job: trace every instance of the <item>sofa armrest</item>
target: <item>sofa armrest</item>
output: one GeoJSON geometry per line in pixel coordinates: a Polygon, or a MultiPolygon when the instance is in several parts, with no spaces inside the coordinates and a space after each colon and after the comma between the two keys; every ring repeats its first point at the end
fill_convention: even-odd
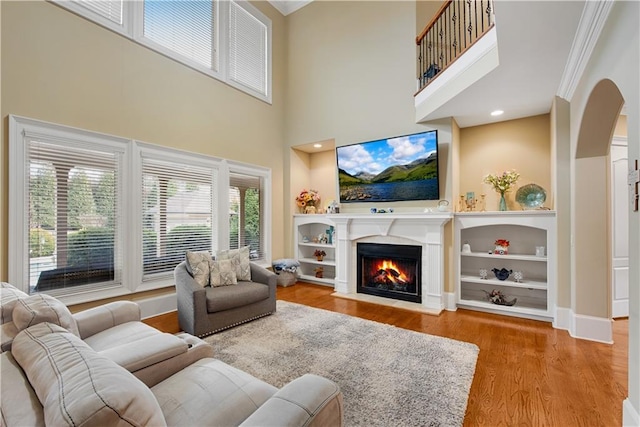
{"type": "Polygon", "coordinates": [[[247,427],[252,426],[285,425],[290,427],[299,426],[343,426],[343,405],[342,394],[338,386],[328,379],[311,374],[306,374],[287,384],[262,405],[240,425],[247,427]]]}
{"type": "Polygon", "coordinates": [[[121,345],[101,351],[100,354],[104,355],[129,371],[133,373],[142,369],[175,357],[188,351],[188,343],[176,336],[166,333],[159,333],[139,340],[121,345]]]}
{"type": "Polygon", "coordinates": [[[251,281],[264,284],[269,287],[269,297],[275,301],[276,296],[277,284],[277,275],[271,271],[268,270],[253,262],[250,263],[251,273],[251,281]]]}
{"type": "Polygon", "coordinates": [[[193,335],[200,335],[206,332],[207,328],[202,325],[208,325],[206,301],[206,290],[198,284],[188,272],[186,268],[186,264],[183,260],[174,270],[174,276],[177,300],[177,305],[179,321],[181,328],[193,335]]]}
{"type": "Polygon", "coordinates": [[[135,303],[131,301],[118,301],[109,303],[73,314],[75,320],[80,334],[80,338],[84,339],[95,334],[120,324],[132,321],[141,321],[141,316],[140,307],[135,303]]]}

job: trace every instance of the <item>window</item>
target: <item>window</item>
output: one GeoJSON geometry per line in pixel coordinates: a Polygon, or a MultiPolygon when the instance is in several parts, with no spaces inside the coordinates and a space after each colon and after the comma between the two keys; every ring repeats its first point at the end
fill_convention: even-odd
{"type": "Polygon", "coordinates": [[[148,278],[157,273],[173,273],[175,266],[185,258],[186,251],[212,251],[218,246],[215,239],[214,192],[216,188],[216,176],[210,168],[197,167],[177,164],[175,160],[171,162],[146,158],[142,159],[142,228],[143,276],[148,278]]]}
{"type": "Polygon", "coordinates": [[[102,140],[78,133],[58,132],[53,128],[42,131],[35,126],[25,128],[19,141],[14,141],[13,149],[18,163],[13,166],[24,173],[24,181],[18,184],[25,190],[20,194],[12,193],[11,201],[21,203],[25,207],[18,222],[20,229],[14,230],[25,244],[21,275],[24,282],[29,284],[29,291],[57,294],[70,290],[87,289],[94,287],[118,287],[122,285],[122,268],[121,217],[122,201],[121,182],[123,175],[124,148],[106,138],[102,140]]]}
{"type": "Polygon", "coordinates": [[[230,80],[262,95],[266,96],[269,91],[267,86],[268,76],[267,71],[269,67],[268,59],[270,32],[270,24],[264,19],[258,19],[256,11],[252,13],[237,2],[229,1],[228,6],[229,13],[228,26],[228,71],[230,80]]]}
{"type": "Polygon", "coordinates": [[[143,14],[143,29],[142,33],[144,37],[178,55],[182,56],[183,60],[192,61],[208,69],[217,70],[217,55],[215,29],[216,22],[215,17],[215,9],[218,2],[206,1],[147,1],[142,2],[143,14]]]}
{"type": "Polygon", "coordinates": [[[271,104],[271,49],[272,21],[248,2],[241,0],[188,0],[151,0],[137,1],[109,0],[100,1],[82,0],[52,0],[57,4],[160,53],[243,91],[271,104]]]}
{"type": "Polygon", "coordinates": [[[9,115],[9,281],[29,293],[45,292],[72,304],[164,287],[173,286],[173,269],[184,259],[187,250],[218,250],[250,245],[252,259],[265,267],[270,263],[270,213],[271,171],[265,168],[97,133],[9,115]]]}
{"type": "Polygon", "coordinates": [[[263,254],[261,238],[261,214],[260,191],[260,178],[231,173],[230,176],[230,186],[229,190],[230,220],[229,222],[230,234],[229,246],[231,250],[245,246],[250,246],[250,259],[261,259],[263,254]]]}

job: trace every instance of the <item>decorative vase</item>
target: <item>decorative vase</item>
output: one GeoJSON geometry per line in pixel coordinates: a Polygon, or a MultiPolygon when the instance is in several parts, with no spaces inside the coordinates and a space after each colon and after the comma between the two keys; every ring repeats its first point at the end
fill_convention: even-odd
{"type": "Polygon", "coordinates": [[[316,209],[315,206],[309,205],[308,204],[305,208],[305,214],[314,214],[316,213],[316,209]]]}
{"type": "Polygon", "coordinates": [[[499,204],[499,211],[507,211],[507,206],[506,201],[504,195],[504,193],[500,193],[501,196],[499,204]]]}
{"type": "Polygon", "coordinates": [[[324,256],[318,255],[320,256],[316,256],[318,262],[319,261],[323,261],[324,256]]]}

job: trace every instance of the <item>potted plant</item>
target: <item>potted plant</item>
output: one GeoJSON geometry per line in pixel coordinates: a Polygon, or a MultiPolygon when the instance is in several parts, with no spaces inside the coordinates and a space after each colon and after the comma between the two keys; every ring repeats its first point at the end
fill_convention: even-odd
{"type": "Polygon", "coordinates": [[[323,259],[326,254],[325,250],[317,249],[314,252],[314,256],[316,257],[318,261],[323,261],[323,259]]]}

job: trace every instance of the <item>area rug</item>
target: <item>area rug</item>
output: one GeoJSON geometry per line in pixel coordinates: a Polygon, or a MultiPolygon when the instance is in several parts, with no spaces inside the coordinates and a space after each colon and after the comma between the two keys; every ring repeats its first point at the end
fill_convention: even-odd
{"type": "Polygon", "coordinates": [[[345,426],[458,426],[462,425],[479,349],[476,345],[407,330],[342,314],[277,300],[277,313],[219,333],[205,339],[215,348],[215,357],[279,388],[305,373],[313,373],[331,379],[339,385],[343,393],[345,426]]]}

